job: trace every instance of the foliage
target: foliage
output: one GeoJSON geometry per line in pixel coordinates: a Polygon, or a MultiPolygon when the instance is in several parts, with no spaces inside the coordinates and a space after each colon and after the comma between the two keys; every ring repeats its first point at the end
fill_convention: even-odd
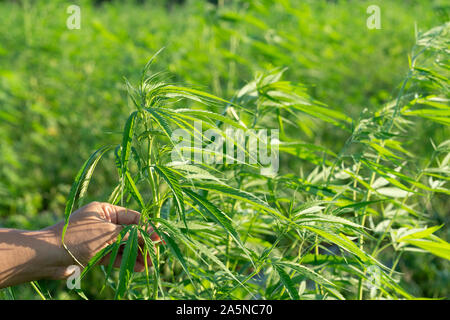
{"type": "MultiPolygon", "coordinates": [[[[66,219],[75,204],[110,193],[109,201],[142,211],[141,226],[128,228],[129,240],[107,248],[113,251],[125,244],[125,259],[117,273],[108,267],[99,272],[83,274],[97,280],[83,292],[89,297],[188,299],[193,298],[232,299],[247,298],[270,299],[328,299],[441,297],[447,295],[446,289],[417,288],[400,271],[411,272],[408,262],[426,253],[437,256],[435,266],[448,266],[449,251],[445,226],[448,201],[448,68],[448,23],[419,34],[407,65],[404,55],[412,27],[411,16],[398,14],[410,6],[391,3],[384,20],[388,29],[400,26],[395,43],[381,33],[367,32],[364,22],[352,22],[352,14],[365,14],[365,4],[340,4],[330,9],[325,2],[299,4],[295,1],[256,1],[249,6],[237,2],[217,9],[196,1],[179,11],[155,7],[151,22],[137,5],[104,4],[101,10],[84,3],[89,27],[73,34],[56,25],[30,24],[40,6],[36,5],[21,15],[17,4],[3,4],[16,10],[8,18],[11,24],[22,18],[25,31],[18,42],[14,34],[5,37],[4,45],[27,44],[20,58],[24,70],[2,71],[5,107],[0,116],[8,121],[4,130],[0,192],[5,193],[3,207],[10,209],[10,223],[22,222],[16,212],[60,208],[63,196],[70,194],[66,209],[66,219]],[[192,125],[197,118],[224,135],[226,128],[280,128],[280,173],[270,176],[262,175],[255,165],[236,164],[210,165],[201,164],[179,165],[171,163],[171,132],[183,127],[193,134],[192,125]],[[158,63],[176,75],[173,79],[149,69],[154,64],[148,63],[141,77],[134,71],[148,53],[161,47],[168,43],[167,49],[157,56],[158,63]],[[149,253],[154,267],[149,266],[144,274],[134,274],[132,261],[138,249],[149,253]],[[41,34],[49,29],[63,42],[61,48],[50,41],[38,42],[33,34],[41,34]],[[68,186],[87,151],[105,145],[86,161],[70,192],[68,186]],[[150,238],[143,232],[150,223],[165,242],[155,248],[150,238]],[[85,193],[99,155],[107,157],[92,177],[91,195],[85,193]],[[36,172],[35,181],[28,181],[16,175],[20,170],[36,172]],[[175,85],[180,83],[206,84],[208,89],[175,85]],[[129,78],[122,87],[117,84],[119,74],[129,78]],[[143,249],[136,245],[138,234],[145,239],[143,249]],[[126,5],[133,19],[120,15],[126,5]],[[118,14],[122,24],[107,23],[118,14]],[[79,154],[71,156],[73,145],[79,145],[79,154]],[[25,135],[9,129],[20,125],[25,135]],[[30,77],[26,70],[30,67],[37,71],[30,77]],[[122,107],[127,89],[128,107],[122,107]],[[184,20],[187,11],[196,19],[184,20]],[[103,15],[89,20],[100,11],[103,15]],[[405,80],[401,71],[408,69],[405,80]]],[[[425,3],[415,2],[417,13],[429,12],[425,3]]],[[[59,11],[57,2],[45,5],[49,12],[59,11]]],[[[424,24],[436,21],[425,15],[424,24]]]]}
{"type": "MultiPolygon", "coordinates": [[[[450,261],[450,244],[434,235],[440,226],[428,227],[426,205],[435,193],[450,194],[445,185],[448,179],[449,140],[439,142],[424,167],[404,146],[405,133],[413,128],[415,117],[423,117],[448,127],[446,98],[449,83],[442,68],[447,68],[449,25],[444,25],[419,35],[410,59],[410,68],[396,99],[376,112],[364,112],[356,122],[340,112],[315,102],[300,88],[282,78],[283,70],[259,76],[240,90],[230,102],[201,91],[164,82],[156,74],[146,75],[153,59],[147,64],[137,88],[129,85],[130,95],[136,107],[124,126],[122,143],[117,145],[115,154],[119,180],[110,198],[112,203],[135,207],[143,214],[140,226],[128,228],[129,238],[126,244],[115,291],[116,298],[234,299],[239,298],[283,299],[318,298],[413,298],[395,280],[398,276],[395,268],[402,254],[410,250],[429,252],[450,261]],[[197,133],[192,122],[201,118],[222,137],[229,137],[224,124],[246,129],[269,128],[277,124],[283,129],[280,150],[311,163],[315,167],[306,175],[298,174],[288,165],[282,174],[263,175],[250,164],[241,163],[205,164],[205,150],[203,160],[188,164],[173,161],[172,155],[176,145],[172,133],[175,128],[185,129],[195,139],[197,133]],[[337,155],[324,147],[306,144],[291,135],[306,116],[330,123],[350,133],[344,147],[337,155]],[[153,272],[148,265],[144,276],[133,276],[134,260],[139,249],[152,258],[153,272]],[[217,110],[223,102],[222,114],[194,107],[185,110],[185,98],[217,110]],[[151,225],[165,243],[156,247],[145,232],[151,225]],[[390,268],[379,260],[387,251],[394,264],[390,268]],[[162,264],[173,264],[169,271],[162,275],[160,269],[162,264]],[[142,249],[137,246],[139,233],[146,240],[142,249]],[[423,64],[430,59],[434,60],[430,66],[423,64]]],[[[90,167],[83,168],[74,185],[76,190],[90,180],[90,167]]],[[[238,149],[250,150],[250,138],[246,141],[233,141],[238,149]]],[[[66,213],[70,213],[77,192],[72,192],[66,213]]],[[[105,149],[101,149],[92,155],[94,165],[105,149]]],[[[122,244],[118,242],[107,250],[116,250],[122,244]]],[[[191,146],[188,151],[203,152],[191,146]]]]}

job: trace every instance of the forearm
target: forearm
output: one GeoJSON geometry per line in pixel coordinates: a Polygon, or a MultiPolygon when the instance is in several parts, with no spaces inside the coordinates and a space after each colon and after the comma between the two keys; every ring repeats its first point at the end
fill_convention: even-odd
{"type": "Polygon", "coordinates": [[[51,228],[37,231],[32,231],[0,228],[0,288],[14,285],[35,280],[50,278],[52,279],[65,277],[61,271],[61,267],[65,262],[65,258],[64,250],[58,242],[57,237],[51,228]]]}

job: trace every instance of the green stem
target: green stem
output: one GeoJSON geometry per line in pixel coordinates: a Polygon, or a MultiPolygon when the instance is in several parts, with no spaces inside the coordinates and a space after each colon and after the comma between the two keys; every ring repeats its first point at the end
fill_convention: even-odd
{"type": "Polygon", "coordinates": [[[30,282],[35,291],[36,291],[41,298],[42,300],[46,300],[45,296],[42,293],[39,289],[35,282],[33,281],[31,282],[30,282]]]}

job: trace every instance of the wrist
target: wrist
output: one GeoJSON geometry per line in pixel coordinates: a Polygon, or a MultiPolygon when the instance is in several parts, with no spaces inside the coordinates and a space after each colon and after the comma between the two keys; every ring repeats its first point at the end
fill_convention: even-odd
{"type": "Polygon", "coordinates": [[[37,250],[41,251],[41,256],[45,259],[45,263],[43,263],[45,269],[43,273],[45,273],[45,278],[54,278],[54,274],[55,270],[67,267],[74,264],[73,260],[67,252],[63,246],[61,239],[63,223],[59,223],[52,226],[41,230],[35,231],[35,235],[41,242],[45,248],[45,250],[37,250]]]}
{"type": "Polygon", "coordinates": [[[0,250],[2,254],[0,261],[0,288],[11,286],[31,281],[43,279],[58,279],[67,277],[65,264],[66,260],[63,254],[63,250],[58,243],[53,230],[49,229],[34,231],[2,228],[0,231],[0,250]]]}

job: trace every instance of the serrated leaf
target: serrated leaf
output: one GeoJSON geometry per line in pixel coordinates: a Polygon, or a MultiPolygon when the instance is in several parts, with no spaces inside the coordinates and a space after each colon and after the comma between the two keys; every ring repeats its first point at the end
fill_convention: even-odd
{"type": "Polygon", "coordinates": [[[173,169],[163,166],[155,165],[156,172],[164,179],[172,191],[176,204],[177,209],[182,219],[186,225],[186,219],[185,214],[183,193],[179,183],[179,179],[177,178],[176,173],[180,176],[178,172],[173,169]]]}
{"type": "Polygon", "coordinates": [[[294,270],[305,277],[317,283],[322,285],[335,286],[335,284],[334,284],[319,274],[307,267],[303,265],[290,262],[280,261],[276,263],[278,265],[290,268],[294,270]]]}
{"type": "Polygon", "coordinates": [[[135,121],[138,113],[139,112],[135,111],[129,117],[126,122],[123,134],[122,147],[121,156],[122,174],[126,174],[128,171],[128,163],[130,155],[131,148],[134,131],[135,121]]]}
{"type": "Polygon", "coordinates": [[[282,266],[277,263],[273,263],[272,265],[277,272],[280,278],[280,279],[284,286],[287,290],[292,300],[299,300],[300,298],[297,289],[295,288],[293,283],[289,275],[283,270],[282,266]]]}
{"type": "Polygon", "coordinates": [[[62,243],[64,243],[64,239],[67,229],[69,221],[70,216],[74,207],[76,201],[79,197],[83,196],[86,191],[93,173],[97,164],[103,155],[113,147],[111,146],[104,146],[92,154],[79,171],[71,188],[66,204],[64,216],[65,216],[65,224],[63,228],[62,235],[62,243]]]}
{"type": "Polygon", "coordinates": [[[202,208],[205,213],[209,215],[212,219],[221,225],[225,230],[233,239],[237,244],[244,252],[252,260],[248,253],[247,249],[243,245],[240,239],[239,235],[232,225],[231,220],[223,211],[218,208],[213,204],[203,197],[199,195],[187,188],[183,188],[184,193],[190,197],[194,202],[202,208]]]}
{"type": "Polygon", "coordinates": [[[138,251],[138,233],[137,229],[134,225],[129,232],[129,237],[127,241],[122,255],[122,259],[119,274],[119,280],[118,285],[116,289],[115,295],[115,299],[119,299],[123,298],[125,294],[134,271],[134,267],[136,262],[138,251]]]}

